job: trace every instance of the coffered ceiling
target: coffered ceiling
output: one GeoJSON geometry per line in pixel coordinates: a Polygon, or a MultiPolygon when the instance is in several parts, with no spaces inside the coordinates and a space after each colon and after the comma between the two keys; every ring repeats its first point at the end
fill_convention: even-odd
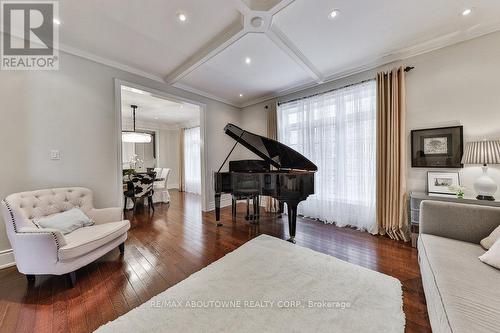
{"type": "Polygon", "coordinates": [[[146,1],[130,0],[60,0],[60,37],[62,49],[209,97],[240,107],[387,63],[489,33],[500,29],[500,0],[287,0],[150,0],[146,1]],[[470,15],[461,15],[466,8],[472,8],[470,15]],[[337,14],[333,19],[329,14],[335,9],[337,14]]]}

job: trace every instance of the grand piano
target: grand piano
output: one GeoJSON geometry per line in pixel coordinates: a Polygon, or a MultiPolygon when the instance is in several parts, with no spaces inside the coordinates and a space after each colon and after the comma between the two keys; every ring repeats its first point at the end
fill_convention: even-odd
{"type": "Polygon", "coordinates": [[[221,226],[220,217],[220,199],[222,193],[231,193],[235,197],[245,197],[258,198],[253,201],[258,203],[259,195],[272,197],[278,200],[281,207],[285,202],[287,205],[289,231],[290,237],[288,241],[295,243],[295,238],[297,211],[297,207],[300,202],[307,199],[310,194],[314,194],[314,174],[317,170],[317,166],[301,154],[289,147],[279,142],[244,130],[233,124],[227,124],[223,131],[236,141],[231,150],[219,169],[214,175],[215,211],[217,226],[221,226]],[[221,172],[221,170],[238,143],[250,150],[264,160],[249,160],[229,161],[229,172],[221,172]],[[272,165],[276,170],[271,170],[272,165]]]}

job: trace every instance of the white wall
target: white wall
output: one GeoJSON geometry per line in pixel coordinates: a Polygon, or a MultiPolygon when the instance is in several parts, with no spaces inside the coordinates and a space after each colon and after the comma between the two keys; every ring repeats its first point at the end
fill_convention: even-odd
{"type": "MultiPolygon", "coordinates": [[[[242,118],[242,123],[265,135],[267,125],[265,105],[272,107],[278,101],[285,101],[340,87],[375,77],[376,72],[401,65],[410,65],[416,68],[407,74],[407,121],[406,126],[408,142],[408,165],[410,165],[410,130],[455,125],[464,125],[464,142],[485,138],[500,139],[500,31],[472,40],[441,49],[348,77],[275,99],[244,108],[242,118]]],[[[426,172],[433,169],[407,167],[407,183],[409,191],[426,191],[426,172]]],[[[461,183],[469,188],[467,195],[473,195],[472,184],[481,172],[480,167],[468,166],[460,170],[461,183]]],[[[490,173],[500,185],[500,166],[490,166],[490,173]]],[[[500,198],[500,188],[495,197],[500,198]]],[[[447,169],[437,169],[443,171],[447,169]]]]}
{"type": "MultiPolygon", "coordinates": [[[[240,123],[240,109],[145,78],[61,52],[60,57],[60,69],[56,71],[0,71],[0,99],[2,103],[0,111],[0,141],[2,157],[0,165],[0,198],[11,193],[42,188],[64,186],[87,186],[95,192],[95,203],[97,207],[115,206],[119,204],[121,196],[117,182],[118,136],[120,129],[116,127],[114,78],[116,78],[206,104],[207,146],[207,184],[206,189],[207,201],[213,201],[211,172],[216,169],[231,146],[232,140],[223,133],[222,129],[227,122],[240,123]],[[59,162],[49,160],[50,149],[60,149],[62,158],[59,162]]],[[[10,247],[4,231],[4,224],[0,222],[0,251],[10,247]]]]}
{"type": "Polygon", "coordinates": [[[179,188],[179,159],[180,155],[179,146],[179,129],[166,129],[160,130],[159,137],[159,163],[158,167],[166,168],[170,168],[171,170],[167,184],[168,188],[179,188]]]}
{"type": "MultiPolygon", "coordinates": [[[[408,63],[415,66],[415,70],[408,74],[407,83],[407,131],[414,129],[458,125],[464,125],[464,142],[486,138],[500,139],[500,33],[496,33],[413,58],[408,63]]],[[[408,168],[408,189],[426,190],[426,173],[430,169],[408,168]]],[[[469,188],[468,195],[474,195],[472,184],[481,172],[480,166],[466,166],[460,173],[462,183],[469,188]]],[[[500,167],[491,165],[490,172],[500,185],[500,167]]],[[[500,189],[495,196],[500,199],[500,189]]]]}

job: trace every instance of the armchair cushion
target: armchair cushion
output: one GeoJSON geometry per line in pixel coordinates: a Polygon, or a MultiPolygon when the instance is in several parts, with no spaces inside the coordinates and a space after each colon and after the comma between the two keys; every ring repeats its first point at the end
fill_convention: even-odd
{"type": "Polygon", "coordinates": [[[50,228],[59,230],[65,235],[70,233],[77,229],[81,228],[85,226],[90,226],[94,224],[94,221],[84,214],[79,208],[73,208],[69,210],[50,216],[33,220],[34,224],[41,228],[50,228]]]}
{"type": "Polygon", "coordinates": [[[76,230],[69,234],[65,235],[66,245],[59,248],[58,256],[61,261],[68,260],[84,255],[106,244],[123,235],[130,228],[130,224],[128,220],[124,220],[122,221],[105,223],[81,228],[76,230]]]}

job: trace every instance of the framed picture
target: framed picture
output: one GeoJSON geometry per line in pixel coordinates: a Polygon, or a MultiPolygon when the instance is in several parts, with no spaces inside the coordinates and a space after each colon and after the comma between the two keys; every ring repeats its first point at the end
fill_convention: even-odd
{"type": "Polygon", "coordinates": [[[456,187],[460,185],[459,174],[458,172],[428,172],[427,176],[428,184],[428,192],[438,194],[447,194],[454,195],[457,193],[449,188],[451,187],[456,187]]]}
{"type": "Polygon", "coordinates": [[[455,126],[453,127],[447,127],[417,130],[411,130],[411,143],[412,167],[452,168],[462,168],[461,160],[463,153],[463,126],[455,126]]]}

